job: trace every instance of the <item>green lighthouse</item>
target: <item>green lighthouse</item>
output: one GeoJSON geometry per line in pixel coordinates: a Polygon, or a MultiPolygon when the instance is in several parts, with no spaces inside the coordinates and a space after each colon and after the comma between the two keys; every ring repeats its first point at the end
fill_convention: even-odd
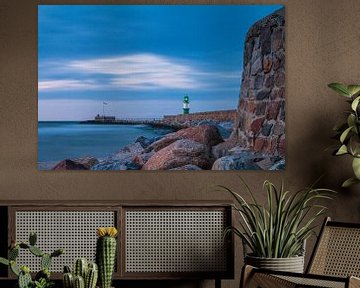
{"type": "Polygon", "coordinates": [[[183,114],[189,114],[189,109],[190,111],[189,104],[189,97],[186,93],[183,99],[183,114]]]}

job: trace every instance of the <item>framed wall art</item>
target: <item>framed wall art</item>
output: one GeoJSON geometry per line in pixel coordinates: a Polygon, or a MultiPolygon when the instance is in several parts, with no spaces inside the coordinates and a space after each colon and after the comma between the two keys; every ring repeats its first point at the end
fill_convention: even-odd
{"type": "Polygon", "coordinates": [[[43,170],[280,170],[285,169],[285,8],[280,5],[38,5],[38,169],[43,170]]]}

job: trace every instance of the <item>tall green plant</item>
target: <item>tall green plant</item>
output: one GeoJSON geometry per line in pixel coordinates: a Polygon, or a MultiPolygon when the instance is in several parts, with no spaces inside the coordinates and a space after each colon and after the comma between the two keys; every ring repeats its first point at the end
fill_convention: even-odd
{"type": "Polygon", "coordinates": [[[340,141],[339,146],[334,153],[336,156],[349,154],[353,157],[352,164],[353,171],[354,173],[354,177],[352,177],[343,182],[342,186],[345,187],[360,183],[360,108],[359,104],[360,100],[360,85],[346,85],[338,83],[332,83],[327,86],[339,94],[345,97],[350,105],[350,109],[347,112],[347,121],[338,125],[334,128],[340,141]]]}
{"type": "Polygon", "coordinates": [[[114,269],[115,262],[116,256],[116,248],[117,244],[116,237],[118,233],[117,229],[114,227],[101,227],[97,229],[98,240],[97,238],[96,253],[96,259],[99,270],[99,284],[100,288],[111,288],[112,277],[114,269]]]}
{"type": "Polygon", "coordinates": [[[332,199],[331,195],[334,191],[327,189],[323,189],[305,188],[293,194],[285,190],[283,185],[278,189],[274,184],[267,180],[263,184],[267,194],[267,205],[264,206],[258,203],[253,193],[247,184],[241,179],[245,187],[245,192],[250,196],[251,202],[247,201],[238,193],[224,186],[219,186],[230,193],[237,202],[232,206],[240,214],[240,227],[230,227],[226,229],[225,234],[232,232],[243,240],[244,244],[248,246],[252,252],[253,256],[271,258],[284,258],[296,256],[301,254],[304,241],[310,237],[316,226],[314,223],[317,218],[324,213],[326,207],[318,204],[318,200],[325,199],[332,199]]]}

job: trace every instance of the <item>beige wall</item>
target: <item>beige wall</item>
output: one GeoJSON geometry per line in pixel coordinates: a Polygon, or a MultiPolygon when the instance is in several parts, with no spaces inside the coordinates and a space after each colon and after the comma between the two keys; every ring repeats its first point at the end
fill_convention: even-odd
{"type": "MultiPolygon", "coordinates": [[[[251,186],[255,188],[259,197],[265,199],[260,187],[264,179],[269,179],[279,183],[283,178],[288,188],[294,190],[309,184],[322,174],[326,173],[320,185],[340,190],[338,197],[329,210],[329,215],[338,220],[360,222],[360,185],[347,191],[339,189],[342,180],[349,176],[351,172],[350,163],[344,158],[334,158],[324,149],[331,144],[332,126],[342,118],[345,105],[343,99],[330,91],[326,85],[334,81],[350,83],[360,83],[360,22],[356,20],[360,14],[360,2],[356,0],[318,0],[276,1],[286,5],[287,34],[286,39],[286,79],[287,87],[286,100],[287,166],[285,172],[222,172],[218,171],[190,172],[92,172],[81,171],[59,172],[41,172],[36,169],[37,149],[37,1],[43,4],[68,3],[85,3],[85,1],[38,1],[0,0],[0,192],[0,200],[24,200],[28,199],[49,200],[55,199],[80,200],[100,199],[113,200],[204,200],[229,199],[226,195],[208,189],[212,184],[222,184],[235,188],[239,185],[237,175],[243,176],[251,186]]],[[[236,281],[227,281],[225,287],[237,287],[236,281]]],[[[254,1],[242,1],[242,3],[270,3],[274,1],[254,1]]],[[[236,269],[241,269],[239,259],[236,269]]],[[[87,3],[100,3],[88,0],[87,3]]],[[[199,3],[216,3],[212,1],[199,3]]]]}

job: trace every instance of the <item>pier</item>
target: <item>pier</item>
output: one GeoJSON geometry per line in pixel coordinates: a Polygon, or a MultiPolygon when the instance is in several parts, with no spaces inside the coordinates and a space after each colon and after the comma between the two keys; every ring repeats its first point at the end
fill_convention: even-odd
{"type": "Polygon", "coordinates": [[[80,122],[82,124],[89,124],[110,125],[148,125],[153,127],[164,128],[179,129],[180,127],[179,126],[174,124],[175,123],[165,123],[162,118],[116,118],[113,116],[97,116],[92,120],[88,120],[80,122]]]}
{"type": "Polygon", "coordinates": [[[98,115],[91,120],[82,121],[81,124],[90,124],[123,125],[141,125],[141,124],[159,128],[169,128],[175,130],[177,130],[188,127],[195,126],[202,121],[213,121],[218,123],[223,122],[230,122],[234,123],[236,118],[237,112],[236,110],[219,110],[217,111],[208,111],[191,113],[187,114],[169,115],[165,115],[161,118],[117,118],[114,116],[108,116],[98,115]]]}

